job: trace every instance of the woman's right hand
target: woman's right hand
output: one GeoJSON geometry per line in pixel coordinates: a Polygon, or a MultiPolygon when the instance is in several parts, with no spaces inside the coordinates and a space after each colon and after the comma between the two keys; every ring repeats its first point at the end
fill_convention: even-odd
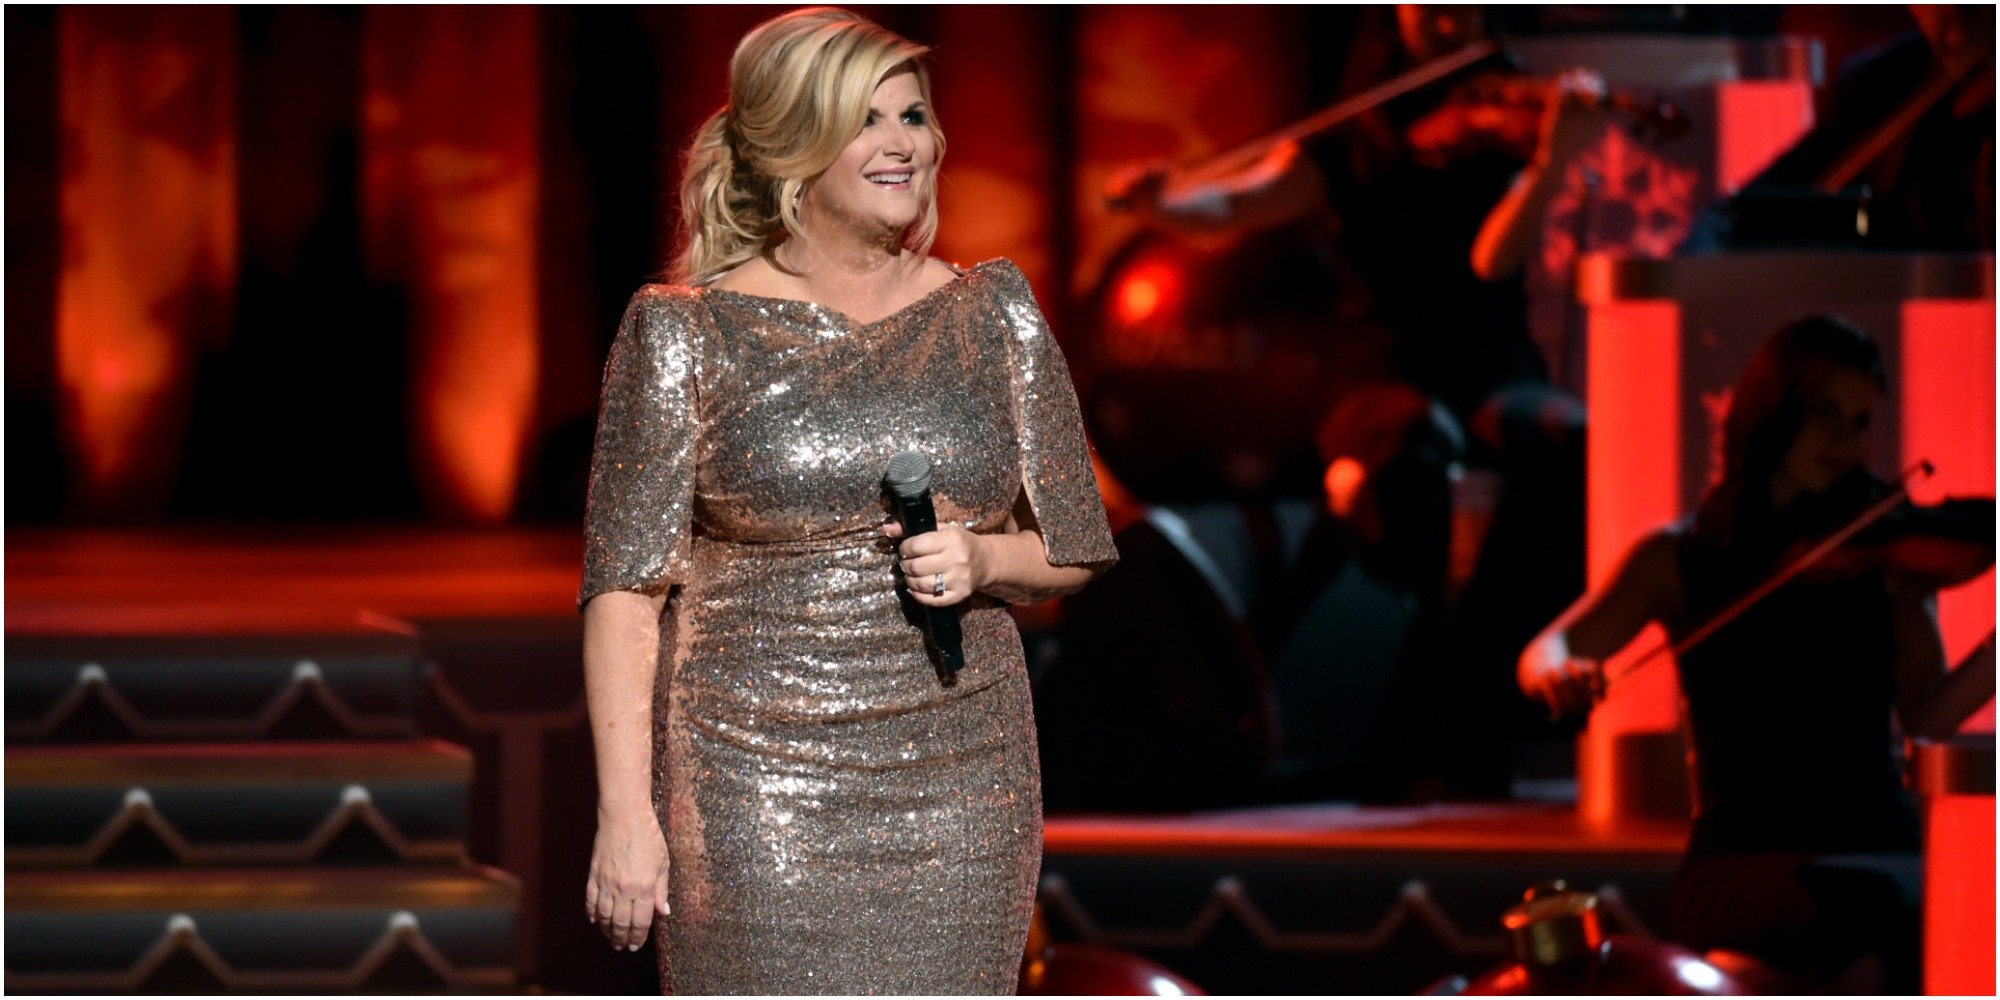
{"type": "Polygon", "coordinates": [[[1601,135],[1610,116],[1604,102],[1608,89],[1604,78],[1594,70],[1573,67],[1557,78],[1542,122],[1536,160],[1539,165],[1562,167],[1581,156],[1601,135]]]}
{"type": "Polygon", "coordinates": [[[586,888],[586,913],[617,949],[636,950],[649,938],[655,912],[663,920],[668,914],[668,860],[665,840],[656,816],[650,810],[629,818],[609,819],[600,816],[586,888]]]}
{"type": "Polygon", "coordinates": [[[1561,632],[1540,637],[1525,649],[1517,665],[1517,682],[1524,695],[1547,706],[1553,718],[1589,710],[1606,692],[1606,676],[1599,661],[1571,655],[1561,632]]]}

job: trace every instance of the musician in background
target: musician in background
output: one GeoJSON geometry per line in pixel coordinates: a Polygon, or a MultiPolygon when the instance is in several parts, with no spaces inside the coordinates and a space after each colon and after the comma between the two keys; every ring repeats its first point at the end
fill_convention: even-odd
{"type": "Polygon", "coordinates": [[[1825,118],[1730,200],[1704,213],[1682,247],[1683,253],[1775,245],[1800,245],[1833,238],[1892,250],[1991,251],[1994,247],[1995,138],[1994,9],[1991,5],[1908,5],[1912,28],[1852,57],[1842,68],[1825,118]],[[1866,188],[1866,230],[1855,232],[1855,202],[1866,188]]]}
{"type": "MultiPolygon", "coordinates": [[[[1578,73],[1545,112],[1456,100],[1441,87],[1407,96],[1359,116],[1329,134],[1305,143],[1281,142],[1248,168],[1223,177],[1183,177],[1159,162],[1129,169],[1111,183],[1111,194],[1158,228],[1184,233],[1267,229],[1331,215],[1339,228],[1342,247],[1373,298],[1372,317],[1393,329],[1392,366],[1396,376],[1444,403],[1461,420],[1469,420],[1499,387],[1512,383],[1547,383],[1549,371],[1527,337],[1524,296],[1516,273],[1497,273],[1490,282],[1472,269],[1474,246],[1491,213],[1528,166],[1557,175],[1600,128],[1604,115],[1592,98],[1602,93],[1602,82],[1578,73]]],[[[1379,54],[1387,47],[1417,65],[1479,37],[1478,8],[1398,4],[1395,29],[1400,51],[1363,28],[1347,61],[1355,90],[1396,69],[1379,54]]],[[[1496,231],[1487,240],[1512,243],[1513,234],[1496,231]]]]}
{"type": "MultiPolygon", "coordinates": [[[[1919,819],[1900,777],[1891,713],[1908,736],[1946,737],[1994,694],[1991,638],[1979,657],[1947,673],[1935,609],[1936,588],[1975,577],[1993,562],[1991,535],[1963,546],[1844,546],[1677,657],[1696,778],[1696,816],[1671,898],[1675,935],[1693,947],[1740,952],[1806,980],[1800,990],[1917,992],[1919,819]]],[[[1887,384],[1878,347],[1865,333],[1832,318],[1814,317],[1784,327],[1758,348],[1735,387],[1723,429],[1723,473],[1691,517],[1638,541],[1607,586],[1583,597],[1536,638],[1519,658],[1518,684],[1555,713],[1585,712],[1607,686],[1602,664],[1655,621],[1677,642],[1891,492],[1862,467],[1870,432],[1887,384]]]]}
{"type": "MultiPolygon", "coordinates": [[[[1317,439],[1333,485],[1373,487],[1391,464],[1407,483],[1408,452],[1434,456],[1430,475],[1442,484],[1450,454],[1432,445],[1440,436],[1465,442],[1471,461],[1499,472],[1503,483],[1486,541],[1425,684],[1444,709],[1440,729],[1448,788],[1463,798],[1509,795],[1514,738],[1549,736],[1547,718],[1513,691],[1512,658],[1532,629],[1570,601],[1583,586],[1584,415],[1581,404],[1549,383],[1551,367],[1530,340],[1518,258],[1531,244],[1545,178],[1558,178],[1602,126],[1601,80],[1578,72],[1557,82],[1544,106],[1498,106],[1440,87],[1396,100],[1306,144],[1283,142],[1250,167],[1225,177],[1179,177],[1160,163],[1133,168],[1113,182],[1111,193],[1156,227],[1186,233],[1264,229],[1331,215],[1347,262],[1360,279],[1364,316],[1391,332],[1390,382],[1361,388],[1331,409],[1317,439]]],[[[1391,75],[1396,57],[1413,66],[1457,49],[1484,34],[1478,7],[1397,5],[1395,30],[1401,48],[1361,31],[1347,61],[1351,91],[1391,75]]],[[[1442,591],[1448,518],[1386,531],[1391,541],[1422,536],[1403,556],[1418,595],[1442,591]]],[[[1356,502],[1329,490],[1331,508],[1434,510],[1434,504],[1356,502]]]]}

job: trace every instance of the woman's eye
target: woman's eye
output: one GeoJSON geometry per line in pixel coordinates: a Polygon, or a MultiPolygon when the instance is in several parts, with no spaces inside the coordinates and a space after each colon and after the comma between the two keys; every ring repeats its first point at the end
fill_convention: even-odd
{"type": "Polygon", "coordinates": [[[925,113],[921,111],[908,111],[902,117],[904,124],[921,125],[927,123],[927,117],[925,113]]]}

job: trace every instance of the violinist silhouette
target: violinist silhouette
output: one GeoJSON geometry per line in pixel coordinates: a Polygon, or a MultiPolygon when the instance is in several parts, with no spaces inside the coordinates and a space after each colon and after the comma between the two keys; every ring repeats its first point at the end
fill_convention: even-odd
{"type": "Polygon", "coordinates": [[[1993,640],[1958,669],[1947,671],[1936,616],[1935,590],[1968,580],[1990,568],[1995,557],[1991,498],[1920,509],[1864,468],[1870,431],[1888,385],[1878,346],[1865,333],[1833,317],[1811,317],[1779,329],[1758,348],[1735,387],[1723,428],[1722,473],[1691,516],[1637,541],[1611,580],[1559,616],[1521,653],[1516,676],[1523,691],[1558,714],[1586,711],[1608,684],[1602,665],[1651,622],[1663,624],[1675,652],[1693,759],[1697,815],[1671,897],[1674,934],[1690,946],[1744,953],[1791,977],[1796,992],[1917,992],[1919,819],[1900,777],[1896,735],[1946,737],[1994,695],[1993,640]]]}
{"type": "Polygon", "coordinates": [[[1680,251],[1686,253],[1778,246],[1840,245],[1892,250],[1991,251],[1995,244],[1994,7],[1986,4],[1912,4],[1909,30],[1856,55],[1842,67],[1830,101],[1832,113],[1731,197],[1703,213],[1680,251]]]}
{"type": "Polygon", "coordinates": [[[1509,795],[1514,741],[1566,737],[1514,691],[1509,667],[1533,628],[1572,600],[1583,588],[1583,405],[1550,381],[1557,360],[1542,357],[1530,337],[1520,260],[1530,249],[1551,186],[1615,112],[1600,78],[1584,70],[1546,81],[1490,72],[1501,60],[1475,6],[1397,5],[1391,30],[1402,44],[1385,46],[1364,19],[1383,16],[1379,8],[1365,10],[1346,64],[1352,98],[1315,117],[1336,125],[1289,130],[1252,157],[1226,157],[1223,165],[1176,170],[1157,163],[1132,167],[1115,179],[1106,195],[1163,231],[1187,234],[1264,230],[1310,220],[1330,219],[1348,273],[1341,312],[1388,330],[1386,377],[1329,400],[1315,440],[1326,473],[1328,512],[1365,543],[1389,550],[1393,575],[1441,617],[1448,587],[1449,500],[1449,468],[1462,459],[1497,473],[1501,485],[1483,546],[1431,651],[1414,666],[1432,704],[1413,710],[1400,728],[1421,729],[1424,738],[1407,740],[1413,754],[1443,757],[1414,765],[1441,771],[1448,791],[1465,798],[1509,795]]]}

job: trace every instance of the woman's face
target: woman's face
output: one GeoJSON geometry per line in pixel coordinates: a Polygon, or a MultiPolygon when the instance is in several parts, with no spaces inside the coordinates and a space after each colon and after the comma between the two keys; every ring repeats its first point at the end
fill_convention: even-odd
{"type": "Polygon", "coordinates": [[[866,124],[831,167],[808,187],[801,204],[801,214],[811,230],[823,223],[872,235],[886,231],[900,233],[922,217],[925,192],[934,181],[938,146],[929,126],[930,110],[923,100],[915,72],[907,69],[892,73],[879,84],[873,95],[866,124]]]}
{"type": "Polygon", "coordinates": [[[1823,380],[1818,390],[1807,398],[1802,425],[1778,472],[1803,492],[1824,491],[1865,460],[1869,433],[1882,392],[1871,376],[1851,369],[1835,368],[1823,380]]]}

